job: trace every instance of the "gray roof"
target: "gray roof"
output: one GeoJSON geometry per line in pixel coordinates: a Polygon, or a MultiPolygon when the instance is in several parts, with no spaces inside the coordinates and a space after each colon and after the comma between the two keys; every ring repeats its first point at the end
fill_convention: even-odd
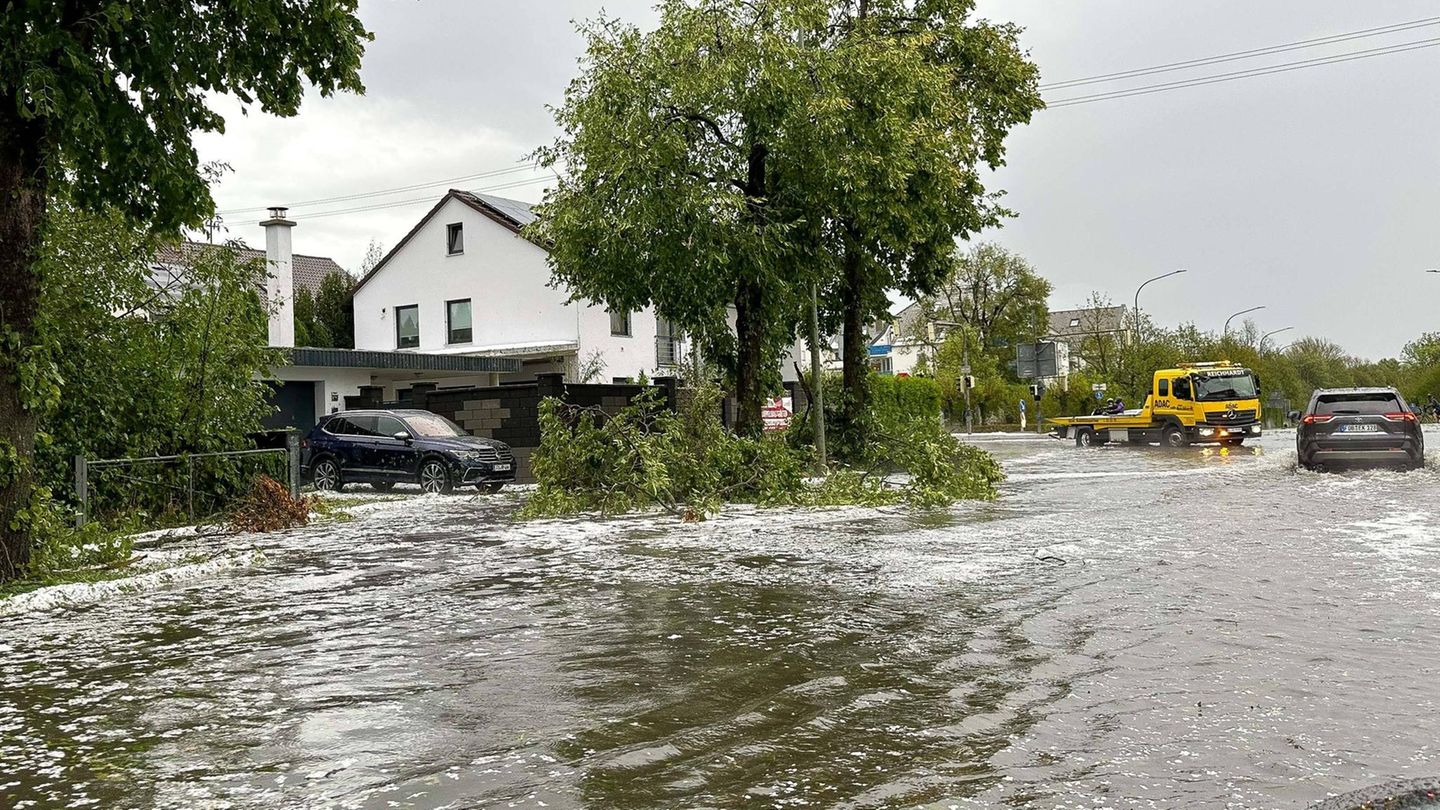
{"type": "Polygon", "coordinates": [[[1122,306],[1049,311],[1049,337],[1071,337],[1124,331],[1129,328],[1126,322],[1128,309],[1122,306]]]}
{"type": "MultiPolygon", "coordinates": [[[[237,244],[216,244],[185,241],[178,244],[163,247],[155,254],[150,284],[162,288],[183,280],[178,268],[188,268],[198,254],[209,250],[232,249],[241,262],[258,260],[263,263],[266,259],[266,253],[262,250],[253,249],[237,244]]],[[[316,294],[325,278],[332,274],[346,272],[331,258],[297,254],[292,254],[292,270],[295,289],[308,289],[312,294],[316,294]]],[[[262,283],[261,288],[262,300],[265,292],[262,283]]]]}
{"type": "Polygon", "coordinates": [[[531,204],[501,197],[473,192],[462,192],[475,200],[499,213],[519,227],[524,227],[539,218],[533,213],[531,204]]]}

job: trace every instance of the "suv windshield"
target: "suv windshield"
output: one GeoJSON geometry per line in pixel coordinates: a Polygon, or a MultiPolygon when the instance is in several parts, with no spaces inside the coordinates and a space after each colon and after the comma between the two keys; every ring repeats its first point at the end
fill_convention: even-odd
{"type": "Polygon", "coordinates": [[[413,435],[419,437],[448,437],[469,435],[460,427],[444,417],[434,414],[423,414],[419,415],[409,415],[405,417],[413,435]]]}
{"type": "Polygon", "coordinates": [[[1246,399],[1253,399],[1257,397],[1257,388],[1253,375],[1247,371],[1237,372],[1216,372],[1195,375],[1195,399],[1199,401],[1208,401],[1246,399]]]}
{"type": "Polygon", "coordinates": [[[1400,412],[1404,410],[1394,394],[1382,392],[1338,394],[1321,395],[1316,403],[1314,413],[1320,415],[1380,415],[1400,412]]]}

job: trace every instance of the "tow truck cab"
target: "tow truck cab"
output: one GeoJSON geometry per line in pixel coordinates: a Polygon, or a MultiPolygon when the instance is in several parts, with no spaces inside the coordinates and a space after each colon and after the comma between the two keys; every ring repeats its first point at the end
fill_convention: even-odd
{"type": "Polygon", "coordinates": [[[1161,444],[1178,447],[1193,443],[1238,445],[1248,438],[1258,438],[1261,434],[1260,386],[1258,378],[1247,368],[1228,362],[1188,363],[1154,372],[1151,389],[1142,408],[1116,415],[1067,417],[1051,420],[1057,437],[1074,436],[1077,445],[1086,446],[1116,442],[1136,444],[1161,444]]]}
{"type": "Polygon", "coordinates": [[[1155,420],[1183,428],[1188,443],[1217,443],[1238,444],[1246,438],[1258,438],[1261,432],[1260,380],[1248,369],[1228,362],[1187,364],[1155,372],[1150,400],[1155,420]]]}

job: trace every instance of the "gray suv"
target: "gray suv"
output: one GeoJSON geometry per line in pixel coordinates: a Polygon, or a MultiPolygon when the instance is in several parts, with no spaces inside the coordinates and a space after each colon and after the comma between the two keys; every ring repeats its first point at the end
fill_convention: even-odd
{"type": "Polygon", "coordinates": [[[1424,438],[1417,413],[1395,388],[1338,388],[1315,390],[1305,412],[1291,412],[1292,420],[1297,421],[1296,441],[1299,463],[1308,469],[1349,462],[1392,464],[1416,470],[1424,465],[1424,438]]]}

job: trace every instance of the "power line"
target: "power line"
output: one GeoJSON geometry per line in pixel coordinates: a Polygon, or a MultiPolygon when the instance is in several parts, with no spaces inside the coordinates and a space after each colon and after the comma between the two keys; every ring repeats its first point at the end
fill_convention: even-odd
{"type": "MultiPolygon", "coordinates": [[[[405,200],[371,204],[367,205],[343,209],[325,211],[305,215],[304,220],[309,220],[331,216],[357,213],[403,207],[425,203],[433,204],[436,200],[433,195],[405,200]]],[[[532,185],[558,179],[558,175],[551,174],[543,177],[513,182],[471,190],[479,193],[498,191],[532,185]]]]}
{"type": "MultiPolygon", "coordinates": [[[[382,196],[391,194],[417,190],[455,183],[519,173],[529,171],[537,171],[533,163],[506,169],[494,170],[475,174],[369,192],[363,192],[291,203],[288,207],[294,208],[382,196]]],[[[246,208],[230,209],[216,213],[223,215],[258,212],[266,211],[271,206],[257,206],[246,208]]]]}
{"type": "Polygon", "coordinates": [[[1059,89],[1155,74],[1279,53],[1393,33],[1440,24],[1440,17],[1428,18],[1294,42],[1201,58],[1056,82],[1040,86],[1039,90],[1059,89]]]}
{"type": "Polygon", "coordinates": [[[1062,99],[1047,103],[1047,108],[1052,109],[1102,101],[1163,92],[1268,75],[1410,51],[1435,47],[1440,44],[1440,38],[1435,38],[1345,54],[1287,63],[1266,67],[1177,81],[1062,99]]]}

